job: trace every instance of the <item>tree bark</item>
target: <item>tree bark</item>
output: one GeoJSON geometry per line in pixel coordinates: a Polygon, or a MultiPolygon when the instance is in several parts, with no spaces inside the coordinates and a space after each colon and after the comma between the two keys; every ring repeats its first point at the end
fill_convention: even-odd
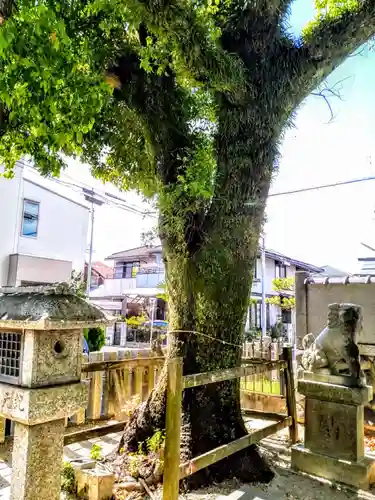
{"type": "MultiPolygon", "coordinates": [[[[253,208],[239,211],[230,199],[230,208],[222,206],[217,215],[213,212],[206,229],[207,238],[198,251],[182,253],[174,247],[175,239],[164,238],[163,246],[168,282],[170,316],[168,320],[171,328],[168,357],[183,357],[183,371],[184,375],[231,368],[239,365],[241,360],[244,323],[252,280],[252,265],[257,256],[259,233],[262,221],[264,205],[256,210],[256,216],[253,208]],[[213,224],[214,214],[217,220],[213,224]]],[[[222,382],[185,390],[183,395],[180,463],[244,436],[247,432],[241,413],[239,380],[222,382]]],[[[244,481],[269,482],[274,475],[255,447],[251,447],[190,476],[186,481],[187,487],[195,487],[234,477],[244,481]]],[[[164,370],[159,384],[146,403],[139,408],[125,429],[120,447],[136,452],[139,442],[143,442],[157,430],[165,427],[165,405],[166,371],[164,370]]]]}

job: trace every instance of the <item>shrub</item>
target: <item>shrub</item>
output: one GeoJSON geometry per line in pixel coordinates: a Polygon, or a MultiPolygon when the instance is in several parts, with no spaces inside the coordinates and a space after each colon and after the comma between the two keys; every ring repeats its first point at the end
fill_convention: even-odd
{"type": "Polygon", "coordinates": [[[92,328],[84,328],[84,336],[87,341],[89,348],[90,352],[99,351],[105,344],[106,337],[105,336],[104,328],[100,327],[96,327],[92,328]]]}
{"type": "Polygon", "coordinates": [[[102,456],[102,449],[100,445],[94,444],[93,444],[91,449],[90,452],[90,458],[93,460],[101,460],[102,456]]]}
{"type": "Polygon", "coordinates": [[[64,462],[61,471],[61,486],[62,490],[67,492],[68,493],[72,494],[76,493],[75,473],[74,470],[73,466],[68,462],[64,462]]]}

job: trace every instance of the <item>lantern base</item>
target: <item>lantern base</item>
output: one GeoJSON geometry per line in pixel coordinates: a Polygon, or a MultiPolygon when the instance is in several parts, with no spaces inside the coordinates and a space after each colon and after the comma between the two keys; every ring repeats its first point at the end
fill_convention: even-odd
{"type": "Polygon", "coordinates": [[[63,444],[65,424],[64,419],[54,421],[33,426],[30,426],[15,422],[14,443],[12,457],[12,463],[11,500],[60,500],[61,488],[61,472],[63,452],[63,444]]]}
{"type": "Polygon", "coordinates": [[[27,425],[36,425],[55,420],[63,419],[76,413],[81,409],[87,407],[88,399],[88,384],[83,382],[71,384],[67,384],[51,387],[35,388],[31,389],[0,383],[0,416],[27,425]]]}

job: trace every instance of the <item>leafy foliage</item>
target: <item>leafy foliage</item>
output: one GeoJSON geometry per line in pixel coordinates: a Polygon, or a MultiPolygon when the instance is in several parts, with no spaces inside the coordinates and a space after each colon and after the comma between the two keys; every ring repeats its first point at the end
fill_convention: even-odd
{"type": "Polygon", "coordinates": [[[286,310],[294,309],[295,305],[295,298],[293,297],[285,297],[276,296],[268,298],[266,300],[267,303],[272,304],[278,306],[282,309],[288,309],[286,310]]]}
{"type": "Polygon", "coordinates": [[[86,298],[86,283],[84,279],[83,280],[83,276],[82,272],[78,272],[74,270],[73,269],[71,276],[71,278],[69,284],[72,291],[77,295],[82,298],[86,298]]]}
{"type": "Polygon", "coordinates": [[[169,295],[168,294],[168,286],[166,281],[164,281],[157,285],[158,292],[156,296],[157,298],[162,299],[166,302],[168,302],[169,295]]]}
{"type": "Polygon", "coordinates": [[[61,486],[62,490],[68,492],[66,493],[74,494],[76,493],[76,489],[75,472],[73,467],[71,463],[69,462],[64,462],[61,471],[61,486]]]}
{"type": "Polygon", "coordinates": [[[128,318],[125,320],[127,325],[130,327],[140,327],[146,321],[146,317],[144,316],[133,316],[129,318],[128,318]]]}
{"type": "MultiPolygon", "coordinates": [[[[15,8],[9,8],[0,26],[0,161],[6,165],[6,176],[11,176],[15,162],[22,154],[31,156],[42,173],[57,175],[64,164],[64,155],[80,155],[91,164],[95,175],[112,182],[125,189],[138,189],[148,196],[158,195],[159,204],[168,212],[173,209],[175,217],[165,219],[175,234],[186,234],[185,219],[208,209],[216,189],[220,195],[220,180],[225,173],[216,169],[221,146],[215,139],[217,118],[227,128],[226,137],[232,136],[240,122],[253,124],[257,108],[264,118],[262,106],[252,106],[260,88],[271,81],[278,82],[272,91],[280,93],[279,97],[266,95],[278,124],[272,136],[277,138],[297,101],[285,98],[292,88],[288,83],[295,78],[298,85],[300,68],[304,67],[307,77],[306,55],[298,40],[292,40],[286,31],[287,4],[278,6],[278,16],[265,16],[260,7],[234,0],[227,2],[178,0],[168,3],[111,0],[41,1],[20,0],[15,8]],[[223,103],[235,105],[227,125],[223,119],[223,103]],[[259,74],[253,73],[261,52],[265,64],[259,74]],[[293,46],[302,54],[291,60],[287,51],[293,46]],[[283,28],[278,31],[271,28],[272,24],[283,28]]],[[[310,43],[316,28],[322,29],[332,20],[344,23],[347,13],[362,14],[363,6],[356,0],[316,0],[316,18],[305,32],[306,43],[310,43]]],[[[367,32],[374,32],[369,7],[367,11],[368,30],[352,36],[357,45],[368,38],[367,32]]],[[[299,101],[303,98],[309,85],[304,78],[297,93],[299,101]]],[[[226,148],[226,153],[241,157],[240,144],[232,151],[234,144],[226,148]]],[[[336,44],[335,48],[344,55],[349,50],[336,44]]],[[[331,42],[321,34],[323,46],[331,42]]],[[[311,76],[311,86],[316,84],[316,74],[311,76]]]]}
{"type": "Polygon", "coordinates": [[[84,328],[84,336],[87,341],[89,348],[90,352],[95,352],[100,351],[105,344],[106,338],[104,328],[100,327],[95,327],[91,328],[84,328]]]}
{"type": "Polygon", "coordinates": [[[97,444],[93,444],[90,451],[90,458],[94,460],[101,460],[102,456],[102,448],[101,446],[97,444]]]}
{"type": "MultiPolygon", "coordinates": [[[[295,297],[288,297],[279,295],[273,297],[267,298],[266,301],[270,304],[276,305],[282,309],[290,310],[295,308],[295,297]]],[[[277,278],[273,280],[273,290],[280,292],[280,293],[288,291],[289,292],[294,291],[295,285],[295,281],[294,277],[289,277],[285,278],[277,278]]]]}
{"type": "Polygon", "coordinates": [[[272,283],[273,285],[273,290],[278,291],[294,291],[295,287],[295,278],[293,277],[288,277],[286,278],[278,278],[274,279],[272,283]]]}
{"type": "Polygon", "coordinates": [[[159,429],[155,431],[155,432],[151,437],[146,440],[146,447],[148,452],[151,453],[157,453],[164,446],[165,438],[165,432],[159,429]]]}
{"type": "Polygon", "coordinates": [[[158,228],[154,227],[149,230],[145,231],[141,233],[141,241],[142,245],[151,248],[153,247],[158,237],[157,233],[157,229],[158,228]]]}

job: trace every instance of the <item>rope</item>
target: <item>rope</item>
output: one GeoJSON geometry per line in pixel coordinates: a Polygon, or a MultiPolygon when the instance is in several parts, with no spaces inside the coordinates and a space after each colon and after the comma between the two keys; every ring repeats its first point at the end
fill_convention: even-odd
{"type": "Polygon", "coordinates": [[[219,339],[201,332],[189,330],[180,330],[176,329],[178,330],[171,330],[167,332],[170,333],[190,333],[210,339],[223,344],[225,345],[229,345],[238,348],[243,348],[243,345],[236,344],[226,341],[219,339]]]}

